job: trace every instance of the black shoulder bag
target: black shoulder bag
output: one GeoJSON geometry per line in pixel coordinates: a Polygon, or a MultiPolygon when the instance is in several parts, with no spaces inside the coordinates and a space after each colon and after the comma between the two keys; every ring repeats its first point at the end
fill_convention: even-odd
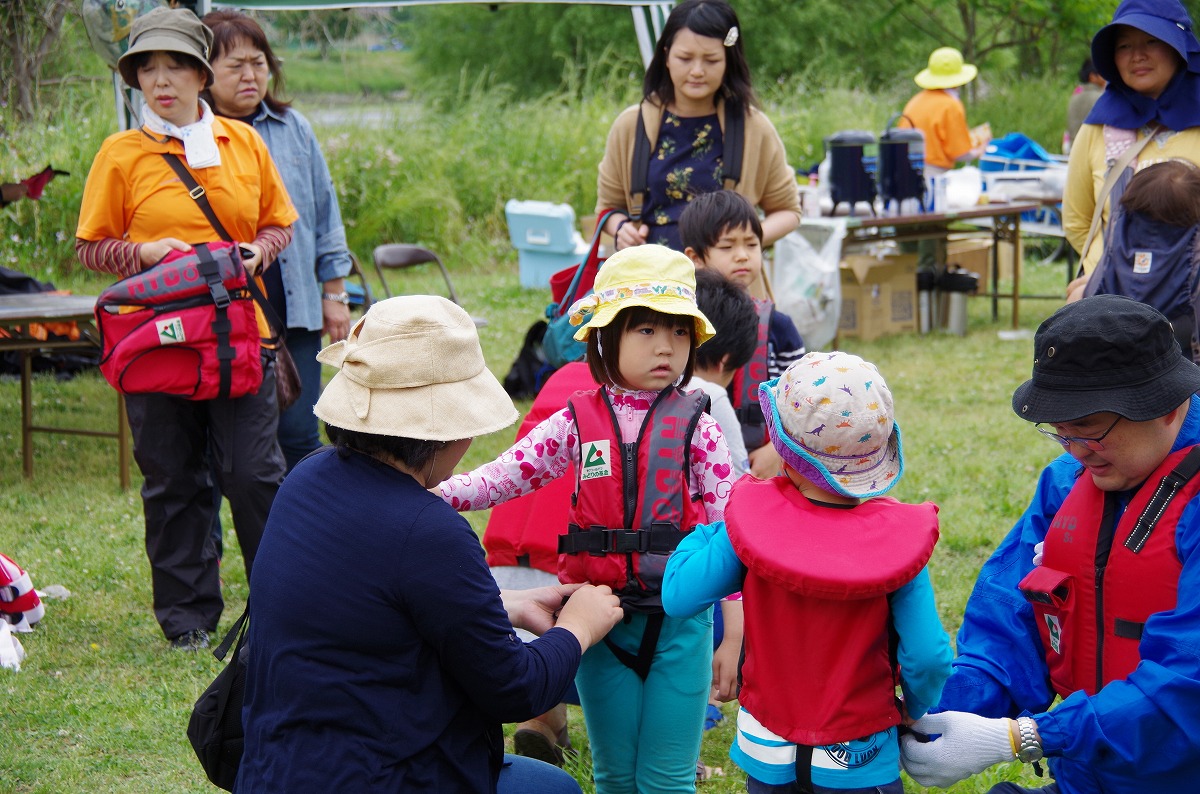
{"type": "Polygon", "coordinates": [[[249,613],[249,605],[212,654],[222,662],[236,639],[231,660],[196,701],[187,727],[187,736],[210,781],[222,789],[232,791],[244,749],[244,732],[241,716],[244,696],[247,661],[245,657],[246,630],[249,613]]]}

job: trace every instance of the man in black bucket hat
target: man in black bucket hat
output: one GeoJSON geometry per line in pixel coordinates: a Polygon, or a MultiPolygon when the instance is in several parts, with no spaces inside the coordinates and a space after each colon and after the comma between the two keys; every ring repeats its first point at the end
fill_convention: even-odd
{"type": "MultiPolygon", "coordinates": [[[[1182,354],[1166,318],[1155,309],[1121,296],[1094,296],[1060,309],[1038,327],[1032,378],[1015,390],[1012,409],[1066,451],[1043,470],[1031,505],[984,566],[966,609],[953,671],[935,713],[918,720],[902,742],[903,766],[921,784],[947,787],[998,762],[1047,760],[1056,782],[1035,790],[1047,793],[1192,794],[1200,777],[1200,475],[1200,369],[1182,354]],[[939,736],[924,743],[919,734],[939,736]]],[[[990,791],[1014,794],[1030,790],[1003,782],[990,791]]]]}

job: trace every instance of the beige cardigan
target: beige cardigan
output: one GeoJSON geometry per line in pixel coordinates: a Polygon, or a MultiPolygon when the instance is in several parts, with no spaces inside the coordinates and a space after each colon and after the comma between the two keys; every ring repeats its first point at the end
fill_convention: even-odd
{"type": "MultiPolygon", "coordinates": [[[[767,214],[787,210],[800,214],[799,193],[794,169],[788,165],[784,146],[775,129],[765,114],[753,108],[747,108],[741,179],[734,189],[767,214]]],[[[627,211],[634,201],[630,191],[630,172],[635,140],[637,113],[640,106],[652,153],[656,145],[662,117],[662,106],[655,101],[646,100],[621,112],[610,129],[603,158],[599,166],[596,213],[609,209],[627,211]]],[[[716,108],[723,133],[725,129],[724,102],[716,108]]]]}

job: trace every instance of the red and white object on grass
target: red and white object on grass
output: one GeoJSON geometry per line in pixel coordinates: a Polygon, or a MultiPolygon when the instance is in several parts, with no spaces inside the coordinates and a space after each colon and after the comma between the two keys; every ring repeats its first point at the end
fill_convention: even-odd
{"type": "Polygon", "coordinates": [[[44,615],[44,607],[39,596],[34,589],[29,574],[6,555],[0,553],[0,621],[7,623],[15,632],[31,632],[34,626],[44,615]]]}

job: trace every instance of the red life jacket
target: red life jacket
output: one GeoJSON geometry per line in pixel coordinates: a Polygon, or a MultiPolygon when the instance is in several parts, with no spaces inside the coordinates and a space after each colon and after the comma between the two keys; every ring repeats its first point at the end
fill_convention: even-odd
{"type": "Polygon", "coordinates": [[[569,401],[580,440],[576,453],[577,482],[567,534],[559,538],[559,579],[565,583],[608,584],[621,598],[623,606],[636,611],[661,612],[661,584],[667,558],[682,539],[704,516],[702,505],[695,504],[690,492],[690,442],[701,414],[708,408],[708,398],[700,392],[685,393],[670,387],[659,394],[652,405],[635,442],[623,445],[618,424],[605,389],[575,393],[569,401]]]}
{"type": "Polygon", "coordinates": [[[754,353],[749,362],[736,372],[731,387],[731,401],[738,417],[745,446],[748,451],[756,450],[768,442],[764,418],[758,396],[759,385],[769,379],[768,362],[768,346],[770,319],[774,303],[768,299],[757,299],[753,300],[758,314],[758,339],[754,353]]]}
{"type": "Polygon", "coordinates": [[[1080,477],[1056,513],[1045,538],[1043,564],[1034,568],[1018,585],[1033,607],[1053,686],[1063,698],[1079,689],[1092,696],[1107,683],[1127,677],[1140,661],[1139,643],[1145,622],[1154,613],[1174,609],[1182,565],[1175,547],[1175,528],[1186,505],[1200,490],[1200,445],[1171,453],[1135,493],[1118,522],[1113,522],[1120,494],[1101,491],[1087,474],[1080,477]]]}
{"type": "Polygon", "coordinates": [[[900,717],[895,701],[896,676],[890,638],[890,595],[916,577],[928,562],[938,537],[937,507],[933,503],[905,504],[887,496],[870,499],[848,510],[812,504],[784,475],[767,480],[744,477],[736,483],[724,513],[729,537],[736,554],[748,570],[743,588],[745,648],[739,701],[762,724],[776,734],[800,745],[815,746],[847,741],[897,725],[900,717]]]}
{"type": "MultiPolygon", "coordinates": [[[[551,480],[536,490],[492,508],[483,538],[489,567],[523,565],[556,574],[558,570],[557,539],[567,526],[575,480],[573,463],[564,476],[551,480]]],[[[571,362],[558,369],[547,379],[517,431],[516,440],[523,438],[539,423],[567,406],[568,400],[576,391],[598,388],[585,362],[571,362]]]]}

